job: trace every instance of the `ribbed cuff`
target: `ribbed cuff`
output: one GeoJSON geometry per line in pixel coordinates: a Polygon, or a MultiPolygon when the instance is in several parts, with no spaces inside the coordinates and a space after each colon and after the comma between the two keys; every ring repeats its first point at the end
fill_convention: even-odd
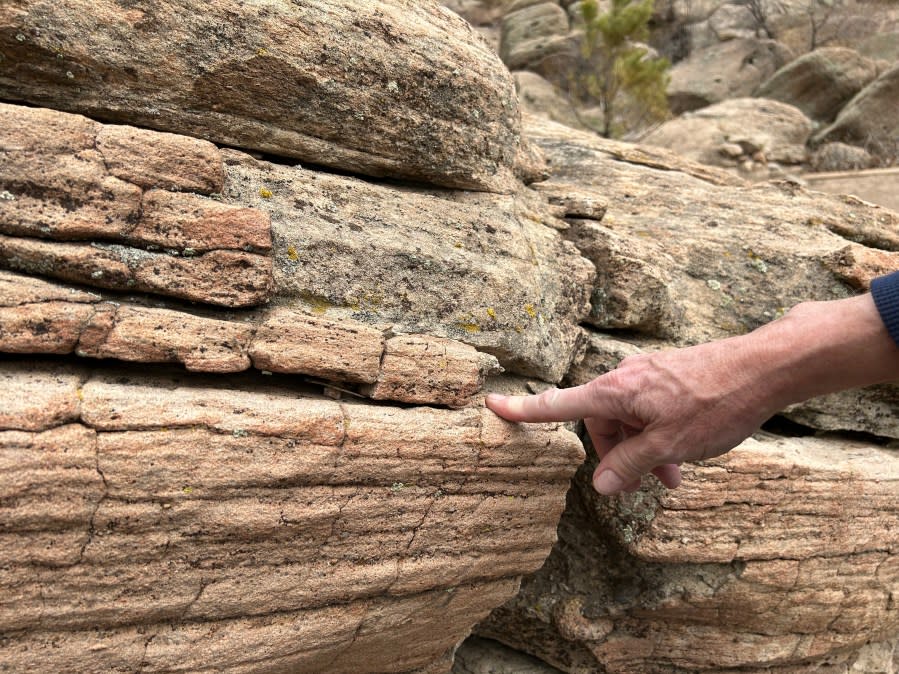
{"type": "Polygon", "coordinates": [[[894,273],[874,279],[871,283],[871,294],[882,319],[892,339],[899,345],[899,271],[894,273]]]}

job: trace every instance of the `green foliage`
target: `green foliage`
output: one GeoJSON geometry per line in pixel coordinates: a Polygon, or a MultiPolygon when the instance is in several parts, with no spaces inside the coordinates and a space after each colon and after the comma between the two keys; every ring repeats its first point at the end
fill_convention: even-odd
{"type": "Polygon", "coordinates": [[[612,0],[610,10],[601,14],[597,0],[585,0],[579,7],[585,24],[585,33],[580,50],[581,61],[571,77],[570,90],[577,103],[583,106],[597,103],[602,113],[600,132],[605,136],[619,135],[620,131],[664,119],[668,114],[666,91],[669,79],[668,71],[670,64],[667,59],[649,57],[647,49],[636,44],[648,38],[648,24],[653,12],[653,0],[612,0]],[[621,101],[626,98],[629,105],[621,105],[621,101]],[[624,115],[620,114],[622,108],[629,108],[624,115]]]}

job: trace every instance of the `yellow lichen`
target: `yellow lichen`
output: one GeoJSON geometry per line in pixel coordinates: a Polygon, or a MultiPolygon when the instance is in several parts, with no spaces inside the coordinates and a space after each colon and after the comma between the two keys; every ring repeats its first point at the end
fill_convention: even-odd
{"type": "Polygon", "coordinates": [[[268,189],[264,187],[262,187],[259,191],[259,195],[263,198],[268,199],[272,197],[273,193],[268,189]]]}
{"type": "Polygon", "coordinates": [[[263,47],[261,47],[256,50],[256,55],[259,56],[265,56],[268,54],[267,50],[263,47]]]}
{"type": "Polygon", "coordinates": [[[79,387],[76,391],[76,394],[79,401],[83,401],[84,399],[83,389],[79,387]]]}
{"type": "Polygon", "coordinates": [[[486,310],[487,315],[493,320],[496,320],[496,314],[495,310],[491,307],[488,307],[486,310]]]}
{"type": "Polygon", "coordinates": [[[193,492],[193,487],[189,486],[185,486],[184,488],[183,486],[182,492],[186,494],[189,494],[193,492]]]}
{"type": "Polygon", "coordinates": [[[524,310],[532,319],[537,317],[538,313],[532,304],[524,304],[524,310]]]}
{"type": "Polygon", "coordinates": [[[289,245],[287,249],[287,257],[292,261],[298,261],[299,258],[297,250],[293,245],[289,245]]]}
{"type": "Polygon", "coordinates": [[[477,333],[481,332],[481,326],[474,322],[458,322],[457,327],[471,334],[477,333]]]}

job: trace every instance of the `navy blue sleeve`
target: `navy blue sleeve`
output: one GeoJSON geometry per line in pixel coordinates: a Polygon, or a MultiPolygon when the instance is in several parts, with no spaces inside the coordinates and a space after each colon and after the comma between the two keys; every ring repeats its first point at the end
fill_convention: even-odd
{"type": "Polygon", "coordinates": [[[893,340],[899,345],[899,271],[894,273],[874,279],[871,284],[871,293],[876,306],[887,329],[893,340]]]}

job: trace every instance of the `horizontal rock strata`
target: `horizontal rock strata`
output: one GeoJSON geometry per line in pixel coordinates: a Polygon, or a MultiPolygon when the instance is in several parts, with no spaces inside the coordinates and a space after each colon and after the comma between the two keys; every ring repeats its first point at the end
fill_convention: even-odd
{"type": "Polygon", "coordinates": [[[482,410],[403,409],[337,402],[284,387],[260,385],[258,379],[204,380],[196,376],[149,376],[12,360],[1,364],[0,375],[11,400],[0,413],[2,585],[5,602],[0,611],[3,666],[18,671],[37,661],[84,672],[116,668],[161,670],[215,665],[242,673],[283,668],[309,672],[410,671],[425,667],[456,644],[480,615],[515,592],[517,577],[538,567],[554,537],[564,489],[583,451],[575,436],[555,426],[517,428],[482,410]],[[411,644],[397,655],[396,640],[411,644]]]}
{"type": "Polygon", "coordinates": [[[532,160],[520,146],[518,109],[512,79],[495,53],[461,18],[430,0],[325,0],[268,4],[262,10],[231,0],[206,2],[201,13],[190,0],[171,0],[123,10],[115,0],[12,0],[0,9],[0,98],[83,113],[101,119],[201,137],[223,144],[252,149],[357,173],[410,179],[454,187],[506,191],[514,189],[513,171],[518,168],[532,176],[532,160]]]}
{"type": "Polygon", "coordinates": [[[495,358],[465,344],[427,335],[385,336],[385,331],[350,320],[337,321],[284,308],[229,318],[105,299],[101,295],[0,270],[0,353],[75,355],[144,363],[180,363],[193,372],[234,373],[254,367],[262,371],[306,375],[324,380],[369,385],[361,389],[374,399],[462,407],[481,389],[487,376],[501,371],[495,358]]]}
{"type": "Polygon", "coordinates": [[[748,440],[726,456],[685,469],[684,486],[674,492],[652,487],[614,499],[598,499],[589,486],[589,467],[579,474],[579,490],[571,495],[560,529],[560,541],[544,568],[523,587],[521,594],[482,624],[479,632],[531,652],[568,672],[696,672],[767,671],[820,672],[853,659],[868,640],[886,639],[899,628],[899,614],[891,598],[899,585],[899,566],[895,565],[898,474],[895,455],[867,444],[836,439],[794,439],[762,437],[748,440]]]}
{"type": "Polygon", "coordinates": [[[78,115],[0,104],[0,187],[0,266],[113,290],[146,292],[229,307],[242,307],[266,302],[272,295],[271,229],[268,215],[260,210],[220,203],[205,195],[221,192],[225,183],[221,152],[210,143],[180,136],[96,123],[78,115]]]}

